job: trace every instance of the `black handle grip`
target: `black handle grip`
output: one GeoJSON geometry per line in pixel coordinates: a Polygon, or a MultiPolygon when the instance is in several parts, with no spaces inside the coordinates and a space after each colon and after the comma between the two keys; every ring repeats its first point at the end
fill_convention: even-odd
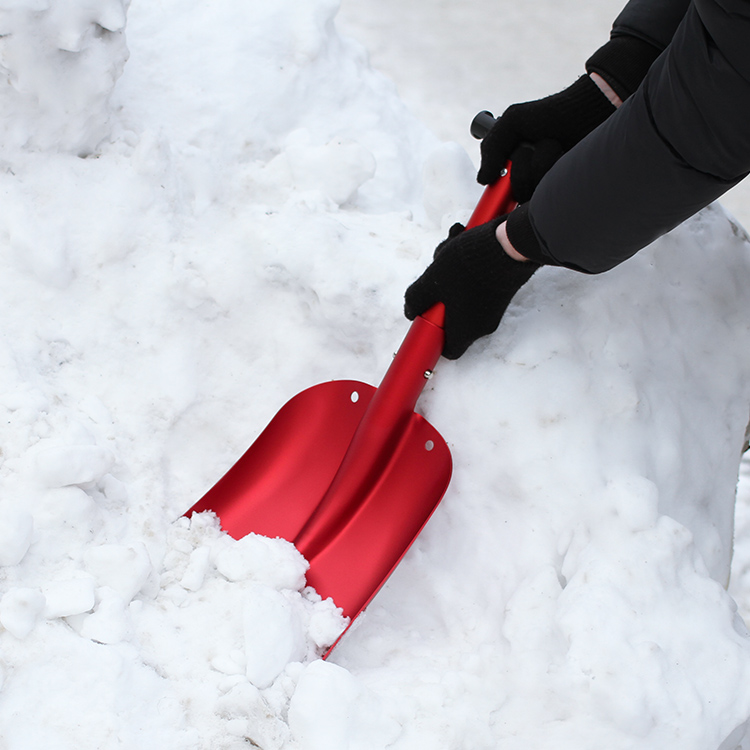
{"type": "Polygon", "coordinates": [[[474,118],[471,124],[470,131],[473,137],[480,140],[484,138],[496,121],[491,112],[484,110],[486,111],[479,112],[474,118]]]}

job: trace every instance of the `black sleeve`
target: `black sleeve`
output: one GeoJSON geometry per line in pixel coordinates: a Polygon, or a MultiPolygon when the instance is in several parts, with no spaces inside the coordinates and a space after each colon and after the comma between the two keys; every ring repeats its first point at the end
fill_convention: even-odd
{"type": "Polygon", "coordinates": [[[669,44],[676,30],[690,5],[690,0],[630,0],[614,22],[611,36],[614,37],[625,34],[637,37],[662,50],[669,44]]]}
{"type": "MultiPolygon", "coordinates": [[[[666,51],[655,61],[639,89],[610,118],[561,158],[541,182],[519,222],[525,219],[537,241],[537,252],[527,254],[534,260],[596,273],[612,268],[723,194],[750,171],[750,3],[745,0],[693,0],[666,51]]],[[[648,3],[630,2],[631,10],[648,3]]]]}

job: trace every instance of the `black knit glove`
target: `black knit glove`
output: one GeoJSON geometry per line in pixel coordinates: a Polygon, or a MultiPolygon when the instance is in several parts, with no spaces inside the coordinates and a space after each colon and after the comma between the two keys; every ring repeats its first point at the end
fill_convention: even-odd
{"type": "Polygon", "coordinates": [[[541,265],[534,262],[522,262],[511,259],[502,248],[495,235],[497,227],[507,216],[503,216],[485,224],[466,230],[459,224],[452,226],[448,239],[437,246],[433,262],[416,282],[408,288],[405,295],[405,314],[411,321],[440,301],[446,306],[444,356],[449,359],[458,359],[475,340],[496,330],[505,311],[514,295],[541,265]]]}
{"type": "MultiPolygon", "coordinates": [[[[587,74],[561,92],[539,100],[511,105],[495,123],[481,143],[481,164],[477,179],[482,184],[491,184],[497,180],[509,158],[513,163],[511,182],[513,196],[520,204],[528,201],[544,175],[565,152],[569,150],[615,111],[615,107],[587,74]]],[[[619,36],[612,39],[595,53],[586,63],[587,73],[599,73],[623,101],[633,93],[659,53],[658,49],[639,39],[629,36],[619,36]]]]}
{"type": "Polygon", "coordinates": [[[508,160],[512,160],[511,185],[513,196],[519,203],[528,201],[542,177],[562,155],[615,111],[615,107],[588,76],[583,76],[562,92],[539,100],[511,105],[496,122],[481,142],[481,164],[477,179],[482,184],[490,184],[496,181],[508,160]]]}

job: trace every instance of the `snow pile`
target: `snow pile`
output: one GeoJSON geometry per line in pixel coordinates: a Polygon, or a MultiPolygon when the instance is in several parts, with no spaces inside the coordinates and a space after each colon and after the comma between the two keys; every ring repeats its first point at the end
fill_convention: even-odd
{"type": "Polygon", "coordinates": [[[750,271],[747,238],[714,206],[610,274],[590,279],[558,269],[543,269],[522,292],[496,336],[481,343],[457,364],[443,362],[426,405],[431,420],[450,438],[457,469],[449,495],[407,559],[356,630],[337,649],[336,660],[385,693],[402,698],[394,715],[421,738],[410,738],[444,747],[572,747],[577,746],[734,748],[740,745],[748,712],[748,633],[724,587],[729,569],[733,499],[748,404],[748,291],[742,281],[750,271]]]}
{"type": "Polygon", "coordinates": [[[0,735],[7,750],[142,748],[384,749],[589,746],[735,750],[750,712],[750,640],[725,585],[731,556],[734,489],[750,399],[749,247],[743,232],[714,206],[612,273],[592,279],[559,269],[542,269],[514,303],[497,335],[478,344],[458,363],[443,362],[420,406],[452,446],[456,475],[442,506],[391,580],[326,663],[318,659],[345,625],[335,605],[304,586],[305,560],[284,540],[227,538],[213,516],[180,517],[231,465],[286,400],[312,383],[343,377],[377,383],[407,327],[401,315],[402,295],[454,218],[465,218],[477,197],[469,156],[455,145],[439,143],[402,105],[389,82],[369,69],[362,49],[335,32],[335,5],[321,0],[236,3],[167,2],[130,7],[125,69],[115,86],[126,52],[112,5],[4,6],[8,21],[41,46],[13,69],[41,87],[27,98],[19,86],[8,90],[4,126],[16,133],[3,146],[0,276],[3,328],[0,344],[0,735]]]}

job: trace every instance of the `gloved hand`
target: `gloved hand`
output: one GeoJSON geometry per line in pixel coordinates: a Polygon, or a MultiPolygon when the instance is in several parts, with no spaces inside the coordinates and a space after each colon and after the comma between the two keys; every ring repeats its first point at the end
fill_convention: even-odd
{"type": "Polygon", "coordinates": [[[448,238],[436,248],[433,262],[407,290],[405,296],[405,315],[412,320],[440,301],[446,306],[444,356],[449,359],[458,359],[475,340],[496,330],[505,311],[514,295],[541,265],[531,261],[527,262],[515,261],[506,254],[495,235],[497,227],[507,216],[502,216],[488,223],[466,230],[459,224],[452,226],[448,238]]]}
{"type": "Polygon", "coordinates": [[[490,184],[496,181],[508,160],[512,160],[511,185],[513,196],[519,203],[528,202],[541,179],[560,157],[615,111],[615,107],[589,76],[583,76],[564,91],[540,100],[511,105],[498,119],[481,142],[481,165],[476,179],[482,184],[490,184]]]}
{"type": "MultiPolygon", "coordinates": [[[[512,105],[498,119],[483,140],[481,146],[481,164],[477,179],[482,184],[491,184],[497,180],[509,158],[513,163],[511,182],[513,196],[519,204],[528,201],[544,175],[561,156],[611,115],[616,108],[592,79],[587,74],[561,92],[539,100],[512,105]]],[[[622,101],[633,93],[660,52],[657,48],[637,38],[623,35],[615,37],[596,52],[586,63],[586,72],[599,74],[622,101]]]]}

